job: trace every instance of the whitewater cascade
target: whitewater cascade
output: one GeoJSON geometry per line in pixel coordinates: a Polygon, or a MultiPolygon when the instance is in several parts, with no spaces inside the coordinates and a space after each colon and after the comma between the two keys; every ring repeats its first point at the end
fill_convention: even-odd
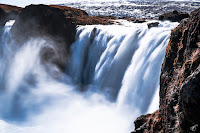
{"type": "Polygon", "coordinates": [[[42,38],[32,38],[24,44],[18,45],[12,40],[12,36],[10,30],[14,21],[10,21],[1,29],[0,52],[0,123],[0,133],[42,133],[46,132],[53,133],[90,133],[94,132],[99,133],[124,133],[129,132],[134,129],[132,122],[141,114],[154,111],[158,108],[159,79],[161,66],[164,58],[166,47],[169,41],[171,30],[176,27],[179,23],[164,22],[160,22],[159,26],[148,29],[147,23],[138,24],[122,21],[122,25],[100,26],[102,25],[82,26],[78,27],[77,31],[76,40],[72,45],[70,51],[71,56],[69,60],[65,73],[60,72],[56,66],[52,64],[45,64],[41,60],[40,53],[43,47],[48,47],[53,48],[50,42],[42,38]],[[52,73],[57,75],[52,77],[52,73]]]}

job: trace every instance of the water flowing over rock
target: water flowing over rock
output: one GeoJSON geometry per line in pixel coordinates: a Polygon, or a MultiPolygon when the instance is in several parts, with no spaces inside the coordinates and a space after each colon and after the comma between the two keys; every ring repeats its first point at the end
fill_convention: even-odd
{"type": "Polygon", "coordinates": [[[66,66],[66,60],[68,59],[69,49],[72,43],[75,39],[76,28],[77,24],[83,24],[81,25],[92,24],[111,24],[111,20],[95,17],[90,17],[86,12],[79,9],[76,9],[68,7],[52,5],[49,6],[45,5],[31,5],[24,8],[17,18],[11,30],[13,35],[13,39],[15,40],[17,44],[22,44],[27,41],[31,38],[38,37],[45,38],[52,43],[53,49],[51,48],[44,48],[44,49],[41,53],[44,62],[49,62],[56,65],[60,68],[61,71],[64,71],[66,66]]]}
{"type": "Polygon", "coordinates": [[[0,26],[4,26],[4,25],[8,20],[12,20],[16,19],[17,16],[20,12],[22,8],[14,6],[8,5],[0,4],[0,26]]]}
{"type": "Polygon", "coordinates": [[[50,42],[51,42],[53,48],[49,47],[44,47],[42,51],[41,52],[42,58],[44,62],[49,62],[53,64],[56,64],[63,72],[66,66],[66,62],[68,53],[68,49],[75,38],[76,26],[71,20],[70,18],[66,18],[65,14],[64,13],[61,9],[52,7],[45,5],[31,5],[24,8],[17,18],[11,30],[12,34],[12,39],[16,40],[16,44],[21,45],[23,44],[32,38],[38,38],[36,37],[45,38],[50,42]]]}
{"type": "Polygon", "coordinates": [[[153,113],[139,117],[135,122],[136,132],[199,132],[199,82],[200,74],[199,59],[200,55],[199,48],[200,44],[199,31],[199,10],[192,12],[191,18],[182,20],[180,25],[175,29],[178,24],[167,21],[154,23],[148,28],[147,23],[143,20],[134,23],[125,21],[121,21],[121,25],[105,25],[114,23],[111,17],[91,17],[84,11],[68,7],[52,5],[31,5],[24,8],[18,16],[15,21],[8,21],[2,29],[3,33],[0,40],[0,127],[3,127],[3,131],[11,133],[17,132],[26,133],[30,131],[34,133],[43,132],[53,133],[60,132],[78,133],[82,132],[87,133],[121,133],[130,132],[132,129],[131,121],[139,115],[146,113],[151,109],[155,111],[158,107],[158,100],[154,104],[153,102],[160,87],[160,109],[153,113]],[[170,42],[168,45],[170,34],[172,29],[174,29],[171,36],[170,42]],[[102,25],[89,25],[91,24],[104,24],[102,25]],[[167,46],[166,55],[164,54],[167,46]],[[163,67],[161,66],[164,59],[163,67]],[[159,88],[159,80],[161,84],[159,88]]]}
{"type": "MultiPolygon", "coordinates": [[[[65,19],[62,10],[57,8],[41,5],[36,6],[32,5],[23,10],[13,25],[14,20],[6,23],[3,29],[3,34],[0,43],[0,100],[2,104],[0,104],[0,127],[3,127],[3,131],[11,133],[16,132],[26,133],[30,131],[34,133],[43,132],[53,133],[57,132],[61,133],[63,132],[78,133],[82,132],[93,133],[94,131],[98,133],[109,133],[113,132],[118,133],[128,132],[132,131],[132,120],[143,113],[147,113],[150,107],[155,111],[158,107],[158,101],[151,107],[152,102],[158,89],[160,71],[166,47],[169,41],[171,30],[176,27],[179,23],[165,22],[159,22],[158,27],[153,27],[149,30],[146,23],[134,23],[126,21],[121,21],[122,25],[89,25],[76,27],[76,34],[75,41],[69,47],[68,61],[63,62],[67,64],[63,72],[59,72],[58,67],[50,60],[53,58],[60,62],[59,52],[57,49],[60,45],[56,39],[56,35],[48,30],[58,23],[53,23],[46,21],[52,18],[52,22],[59,14],[62,18],[60,23],[65,25],[65,19]],[[32,26],[29,30],[18,27],[21,24],[26,24],[32,26]],[[34,23],[41,27],[39,28],[34,25],[29,24],[28,19],[37,19],[34,23]],[[44,54],[40,54],[46,51],[51,54],[44,60],[44,54]],[[23,38],[23,35],[28,35],[23,39],[17,41],[17,36],[23,38]],[[32,8],[38,9],[38,12],[32,12],[32,8]],[[36,27],[40,31],[34,31],[36,27]],[[56,15],[51,12],[58,12],[56,15]],[[16,34],[21,32],[21,35],[16,34]]],[[[71,19],[70,24],[75,25],[71,19]]],[[[62,36],[62,33],[57,33],[62,36]]]]}
{"type": "Polygon", "coordinates": [[[150,115],[146,115],[142,116],[135,121],[136,129],[134,132],[138,133],[143,132],[166,132],[187,133],[191,132],[200,133],[200,112],[199,114],[200,106],[200,58],[200,8],[191,13],[191,17],[186,20],[181,22],[179,26],[173,30],[171,36],[170,41],[167,47],[166,52],[165,59],[161,69],[160,86],[160,106],[159,110],[154,113],[150,115]]]}

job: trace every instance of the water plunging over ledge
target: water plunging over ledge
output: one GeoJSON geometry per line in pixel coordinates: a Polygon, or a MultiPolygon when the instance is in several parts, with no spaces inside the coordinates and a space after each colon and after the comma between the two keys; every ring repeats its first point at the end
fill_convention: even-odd
{"type": "Polygon", "coordinates": [[[13,24],[8,22],[2,30],[0,43],[0,103],[0,132],[16,133],[42,133],[46,132],[53,133],[57,132],[62,133],[124,133],[129,132],[134,129],[132,122],[141,114],[154,111],[158,108],[158,100],[152,100],[158,98],[159,80],[161,66],[164,58],[166,47],[169,41],[171,30],[176,27],[179,23],[164,22],[160,22],[159,26],[148,30],[147,23],[139,24],[127,23],[123,25],[115,25],[105,26],[97,25],[79,27],[77,31],[76,40],[72,45],[70,51],[71,55],[65,73],[60,72],[55,65],[42,62],[40,52],[45,47],[54,48],[49,40],[42,38],[33,38],[24,44],[16,45],[12,40],[12,36],[9,31],[13,24]]]}

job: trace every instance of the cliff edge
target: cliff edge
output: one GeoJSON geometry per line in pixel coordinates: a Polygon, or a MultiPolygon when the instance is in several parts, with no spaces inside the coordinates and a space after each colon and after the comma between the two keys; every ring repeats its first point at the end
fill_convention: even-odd
{"type": "Polygon", "coordinates": [[[160,105],[158,110],[152,114],[143,115],[136,119],[135,124],[135,131],[132,133],[153,133],[151,132],[158,133],[200,133],[200,112],[199,114],[200,106],[200,50],[200,8],[191,13],[190,18],[182,20],[179,26],[172,31],[170,41],[167,47],[166,52],[165,58],[164,62],[162,66],[160,80],[160,105]]]}

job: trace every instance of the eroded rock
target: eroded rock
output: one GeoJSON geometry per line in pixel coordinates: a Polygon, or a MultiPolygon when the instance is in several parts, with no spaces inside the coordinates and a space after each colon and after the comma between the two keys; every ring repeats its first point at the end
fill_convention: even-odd
{"type": "Polygon", "coordinates": [[[200,133],[200,112],[199,114],[200,106],[200,45],[200,8],[191,13],[191,17],[185,21],[181,21],[180,25],[172,31],[170,41],[167,47],[166,52],[165,59],[162,66],[160,80],[160,105],[158,111],[150,115],[145,115],[146,123],[144,120],[141,125],[136,119],[136,127],[135,132],[146,132],[166,133],[170,132],[177,133],[191,133],[189,132],[200,133]],[[156,124],[152,124],[151,120],[157,120],[156,124]],[[159,113],[153,117],[150,117],[158,112],[159,113]]]}

